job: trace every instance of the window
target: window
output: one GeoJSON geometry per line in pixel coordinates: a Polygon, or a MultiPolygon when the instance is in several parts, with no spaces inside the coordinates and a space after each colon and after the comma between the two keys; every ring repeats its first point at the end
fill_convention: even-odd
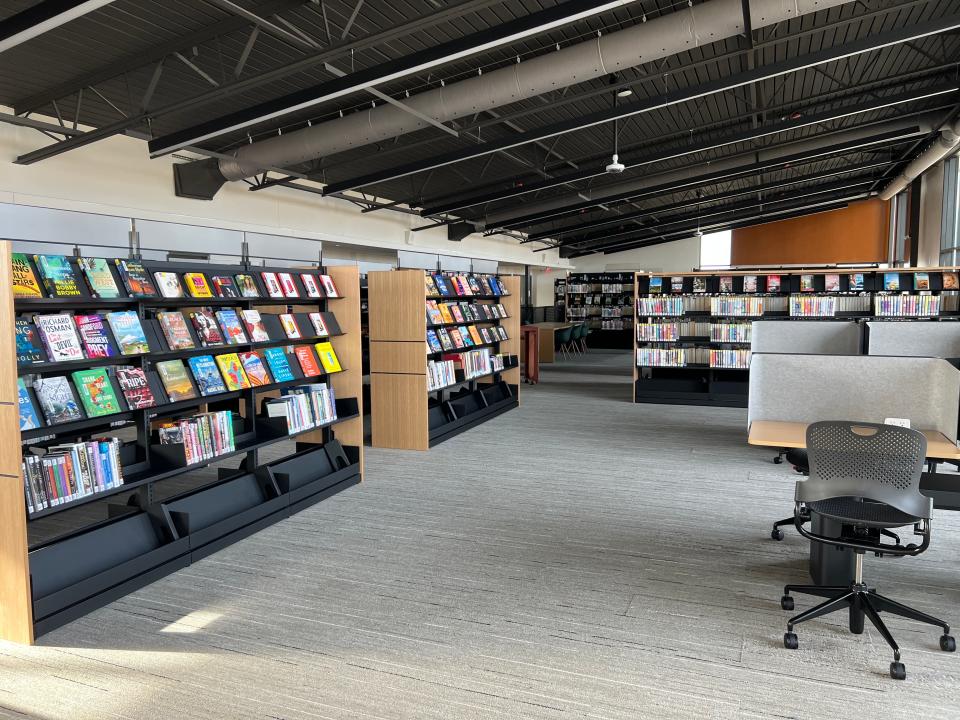
{"type": "Polygon", "coordinates": [[[941,225],[940,254],[940,266],[957,266],[958,254],[960,247],[960,238],[958,238],[958,212],[960,212],[960,184],[958,176],[960,169],[960,163],[956,154],[945,161],[943,179],[943,195],[941,225]]]}
{"type": "Polygon", "coordinates": [[[701,235],[700,248],[700,267],[729,267],[731,260],[732,231],[728,230],[719,232],[701,235]]]}

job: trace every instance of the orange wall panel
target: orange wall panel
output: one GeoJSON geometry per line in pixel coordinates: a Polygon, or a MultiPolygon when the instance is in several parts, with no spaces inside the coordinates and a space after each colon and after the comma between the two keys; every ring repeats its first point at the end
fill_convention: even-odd
{"type": "Polygon", "coordinates": [[[731,264],[743,266],[789,264],[817,265],[836,263],[883,262],[887,260],[889,210],[887,203],[876,198],[850,204],[847,208],[732,230],[731,264]]]}

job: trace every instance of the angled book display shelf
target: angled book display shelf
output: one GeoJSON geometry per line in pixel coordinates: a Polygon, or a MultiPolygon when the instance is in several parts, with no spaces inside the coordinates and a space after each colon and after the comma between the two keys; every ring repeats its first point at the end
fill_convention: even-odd
{"type": "Polygon", "coordinates": [[[371,436],[373,446],[423,450],[518,406],[520,286],[518,277],[447,273],[432,273],[421,270],[372,271],[368,275],[371,389],[371,436]]]}
{"type": "Polygon", "coordinates": [[[24,255],[5,241],[0,244],[3,323],[12,339],[0,352],[0,415],[7,440],[19,434],[21,443],[6,442],[0,456],[0,547],[5,561],[0,569],[0,638],[23,643],[361,481],[363,465],[359,282],[356,266],[303,269],[24,255]]]}

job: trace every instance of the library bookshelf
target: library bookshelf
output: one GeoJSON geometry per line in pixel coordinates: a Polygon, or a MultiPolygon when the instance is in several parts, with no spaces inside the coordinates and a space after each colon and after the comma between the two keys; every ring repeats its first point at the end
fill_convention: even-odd
{"type": "Polygon", "coordinates": [[[620,348],[625,349],[630,347],[634,320],[633,303],[635,296],[634,272],[605,272],[601,273],[574,273],[555,281],[555,306],[558,312],[558,319],[570,322],[585,322],[592,332],[590,346],[598,348],[620,348]]]}
{"type": "MultiPolygon", "coordinates": [[[[109,299],[95,297],[85,285],[76,258],[68,258],[81,295],[74,297],[13,298],[10,242],[0,242],[3,323],[12,331],[15,322],[46,314],[89,314],[131,310],[138,318],[150,350],[146,353],[57,362],[44,361],[19,364],[14,342],[2,348],[4,438],[19,435],[20,443],[3,443],[0,548],[4,561],[0,566],[0,638],[30,644],[34,638],[357,483],[363,474],[359,293],[357,269],[351,266],[302,269],[141,261],[146,272],[203,273],[205,277],[251,275],[260,297],[134,297],[127,293],[113,261],[107,263],[121,296],[109,299]],[[53,445],[88,441],[106,436],[117,439],[116,463],[123,480],[109,487],[86,484],[85,490],[34,508],[36,485],[28,489],[20,468],[24,456],[55,456],[53,445]],[[190,358],[235,353],[256,353],[265,359],[268,348],[308,347],[329,340],[339,360],[341,369],[307,374],[289,354],[290,378],[280,379],[272,367],[261,385],[203,393],[190,358]],[[25,392],[37,408],[36,380],[71,376],[74,369],[102,366],[118,406],[112,414],[95,415],[81,402],[75,402],[80,418],[55,424],[45,417],[38,427],[23,430],[16,414],[25,392]],[[194,313],[203,310],[258,310],[269,339],[204,346],[196,328],[185,322],[193,347],[174,350],[158,320],[158,312],[194,313]],[[162,427],[209,413],[226,417],[217,433],[215,454],[197,455],[187,443],[163,443],[162,427]],[[332,387],[335,399],[292,430],[290,418],[267,411],[282,391],[296,392],[311,383],[332,387]],[[196,396],[174,401],[157,371],[158,362],[183,360],[196,396]],[[155,404],[138,410],[123,393],[116,369],[141,369],[155,404]],[[291,272],[298,297],[268,298],[260,272],[291,272]],[[328,274],[337,286],[338,297],[309,298],[299,273],[328,274]],[[301,338],[288,339],[278,315],[291,313],[300,328],[301,338]],[[320,313],[328,335],[311,327],[307,312],[320,313]]],[[[119,338],[107,327],[109,342],[119,348],[119,338]]],[[[69,392],[80,397],[75,375],[69,392]]]]}
{"type": "Polygon", "coordinates": [[[508,295],[427,295],[425,270],[372,271],[367,275],[369,303],[371,412],[371,442],[374,447],[423,450],[518,406],[520,331],[520,281],[516,276],[498,276],[508,295]],[[427,342],[427,333],[465,325],[492,329],[501,326],[508,338],[475,345],[476,350],[502,356],[504,367],[467,377],[465,359],[470,347],[433,351],[427,342]],[[507,317],[460,322],[428,323],[427,304],[431,299],[439,303],[458,303],[503,305],[507,317]],[[453,359],[460,365],[446,384],[432,389],[429,363],[453,359]]]}
{"type": "Polygon", "coordinates": [[[944,267],[903,269],[845,268],[797,268],[675,273],[637,273],[634,280],[633,377],[633,402],[743,407],[747,406],[752,321],[782,319],[826,322],[840,320],[940,321],[960,318],[960,285],[957,268],[944,267]]]}

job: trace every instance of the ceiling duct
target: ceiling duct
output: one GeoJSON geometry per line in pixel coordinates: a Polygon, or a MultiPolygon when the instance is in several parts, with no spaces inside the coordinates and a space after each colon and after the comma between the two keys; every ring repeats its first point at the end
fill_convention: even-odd
{"type": "MultiPolygon", "coordinates": [[[[415,113],[387,104],[239,147],[231,160],[220,160],[219,170],[225,182],[254,176],[270,167],[288,167],[412,132],[430,126],[425,117],[441,123],[488,110],[670,56],[744,33],[743,0],[708,0],[636,25],[465,80],[421,93],[403,101],[415,113]]],[[[752,0],[749,4],[752,29],[788,21],[796,17],[846,4],[851,0],[752,0]]]]}
{"type": "Polygon", "coordinates": [[[940,127],[937,139],[925,150],[907,165],[901,174],[895,178],[880,192],[879,197],[885,201],[889,200],[909,186],[911,182],[941,160],[960,149],[960,119],[952,124],[946,124],[940,127]]]}

